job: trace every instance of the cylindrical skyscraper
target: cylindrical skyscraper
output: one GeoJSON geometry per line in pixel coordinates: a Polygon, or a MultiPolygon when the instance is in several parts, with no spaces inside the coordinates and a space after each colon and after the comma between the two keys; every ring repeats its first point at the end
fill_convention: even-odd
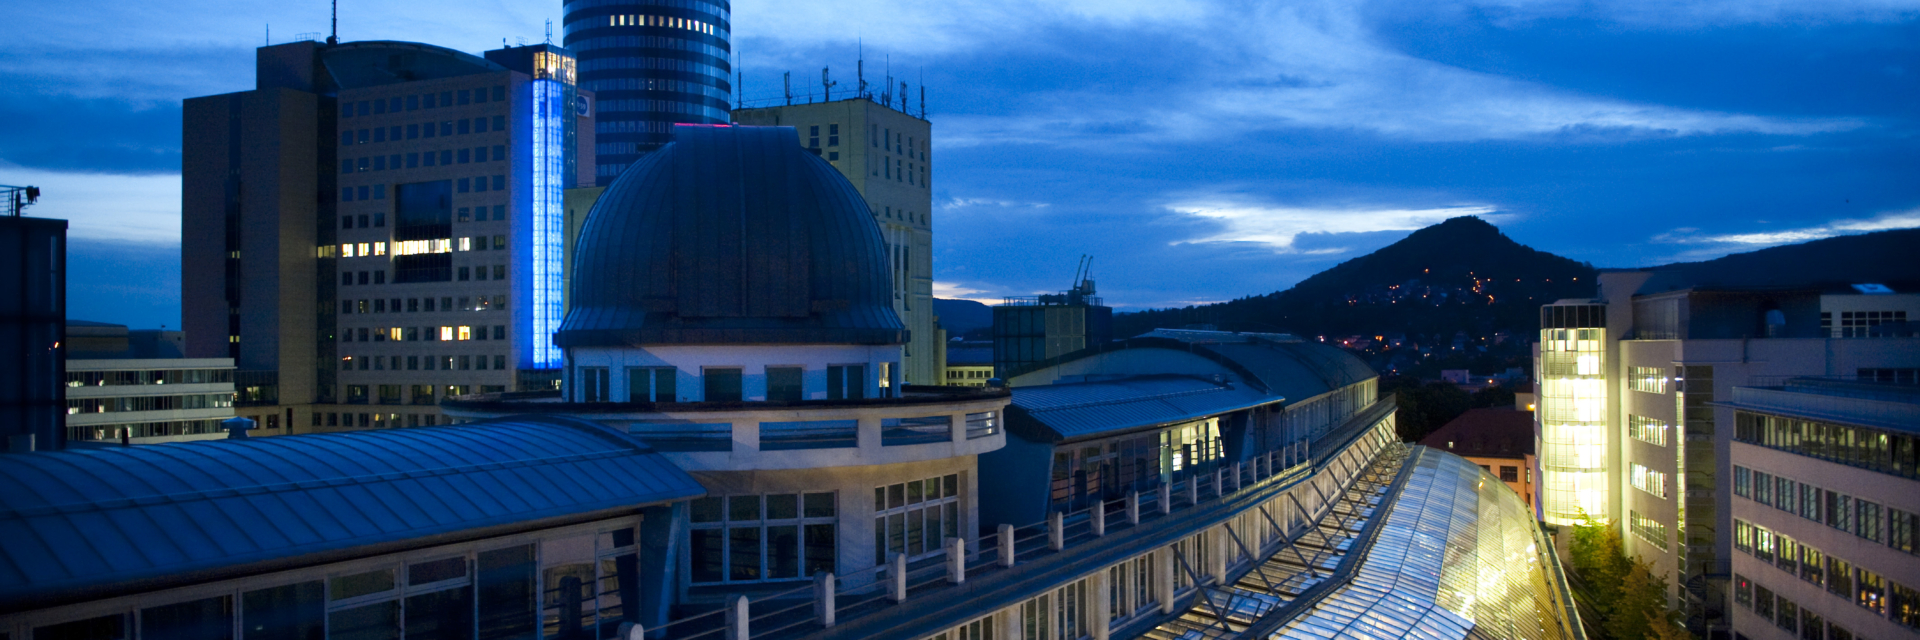
{"type": "Polygon", "coordinates": [[[596,182],[605,186],[638,157],[670,141],[673,123],[722,124],[730,121],[731,82],[730,7],[728,0],[564,0],[563,45],[577,55],[579,87],[596,92],[596,182]]]}

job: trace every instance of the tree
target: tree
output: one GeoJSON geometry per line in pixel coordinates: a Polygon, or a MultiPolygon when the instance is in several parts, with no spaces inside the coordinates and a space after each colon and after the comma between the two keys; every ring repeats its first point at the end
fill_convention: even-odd
{"type": "Polygon", "coordinates": [[[1604,612],[1611,612],[1613,605],[1621,596],[1621,587],[1631,568],[1622,550],[1622,542],[1617,529],[1610,521],[1600,521],[1582,512],[1582,523],[1573,526],[1573,537],[1570,546],[1572,556],[1571,563],[1583,582],[1588,585],[1595,601],[1593,607],[1604,612]]]}
{"type": "Polygon", "coordinates": [[[1660,637],[1653,632],[1662,622],[1672,624],[1671,617],[1676,615],[1666,607],[1669,588],[1664,578],[1653,574],[1651,564],[1644,561],[1634,561],[1620,584],[1617,598],[1608,609],[1604,627],[1614,640],[1647,640],[1660,637]]]}

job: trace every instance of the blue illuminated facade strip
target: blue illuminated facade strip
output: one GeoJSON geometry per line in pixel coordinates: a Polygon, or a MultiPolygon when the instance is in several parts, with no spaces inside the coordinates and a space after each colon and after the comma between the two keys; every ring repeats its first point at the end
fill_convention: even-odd
{"type": "Polygon", "coordinates": [[[567,103],[565,87],[557,80],[541,79],[530,82],[533,100],[532,157],[531,254],[532,258],[531,343],[533,369],[556,369],[561,367],[562,355],[552,338],[562,318],[562,278],[564,243],[563,194],[565,170],[564,118],[572,113],[567,103]]]}

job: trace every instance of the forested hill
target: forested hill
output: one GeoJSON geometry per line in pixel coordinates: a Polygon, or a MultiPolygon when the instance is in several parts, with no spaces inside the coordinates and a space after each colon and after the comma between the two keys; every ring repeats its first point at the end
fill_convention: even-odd
{"type": "Polygon", "coordinates": [[[1538,306],[1561,298],[1590,297],[1595,293],[1593,266],[1520,245],[1478,217],[1459,217],[1416,231],[1398,242],[1315,275],[1284,291],[1211,305],[1120,314],[1115,317],[1115,336],[1137,335],[1155,328],[1207,324],[1230,331],[1289,331],[1304,337],[1362,335],[1450,336],[1461,330],[1472,336],[1486,336],[1500,330],[1523,336],[1538,330],[1538,306]]]}

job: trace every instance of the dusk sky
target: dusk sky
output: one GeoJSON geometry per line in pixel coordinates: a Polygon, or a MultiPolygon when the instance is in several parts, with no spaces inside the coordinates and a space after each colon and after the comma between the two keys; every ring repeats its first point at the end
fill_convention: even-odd
{"type": "MultiPolygon", "coordinates": [[[[892,75],[928,89],[933,151],[936,296],[986,299],[1067,288],[1079,255],[1092,254],[1102,295],[1121,309],[1201,303],[1271,292],[1450,216],[1481,215],[1521,243],[1604,267],[1648,266],[1842,234],[1920,225],[1920,0],[1617,2],[1527,1],[1236,2],[1095,0],[950,2],[742,0],[733,3],[734,38],[749,104],[778,97],[783,70],[815,93],[822,65],[849,89],[862,42],[871,83],[892,75]]],[[[253,88],[253,47],[328,29],[325,2],[104,1],[77,3],[0,2],[0,82],[0,183],[42,186],[46,195],[28,214],[71,219],[70,317],[147,327],[179,326],[180,100],[253,88]]],[[[396,2],[341,1],[342,40],[414,40],[477,53],[509,41],[539,42],[550,18],[559,37],[560,1],[396,2]]]]}

